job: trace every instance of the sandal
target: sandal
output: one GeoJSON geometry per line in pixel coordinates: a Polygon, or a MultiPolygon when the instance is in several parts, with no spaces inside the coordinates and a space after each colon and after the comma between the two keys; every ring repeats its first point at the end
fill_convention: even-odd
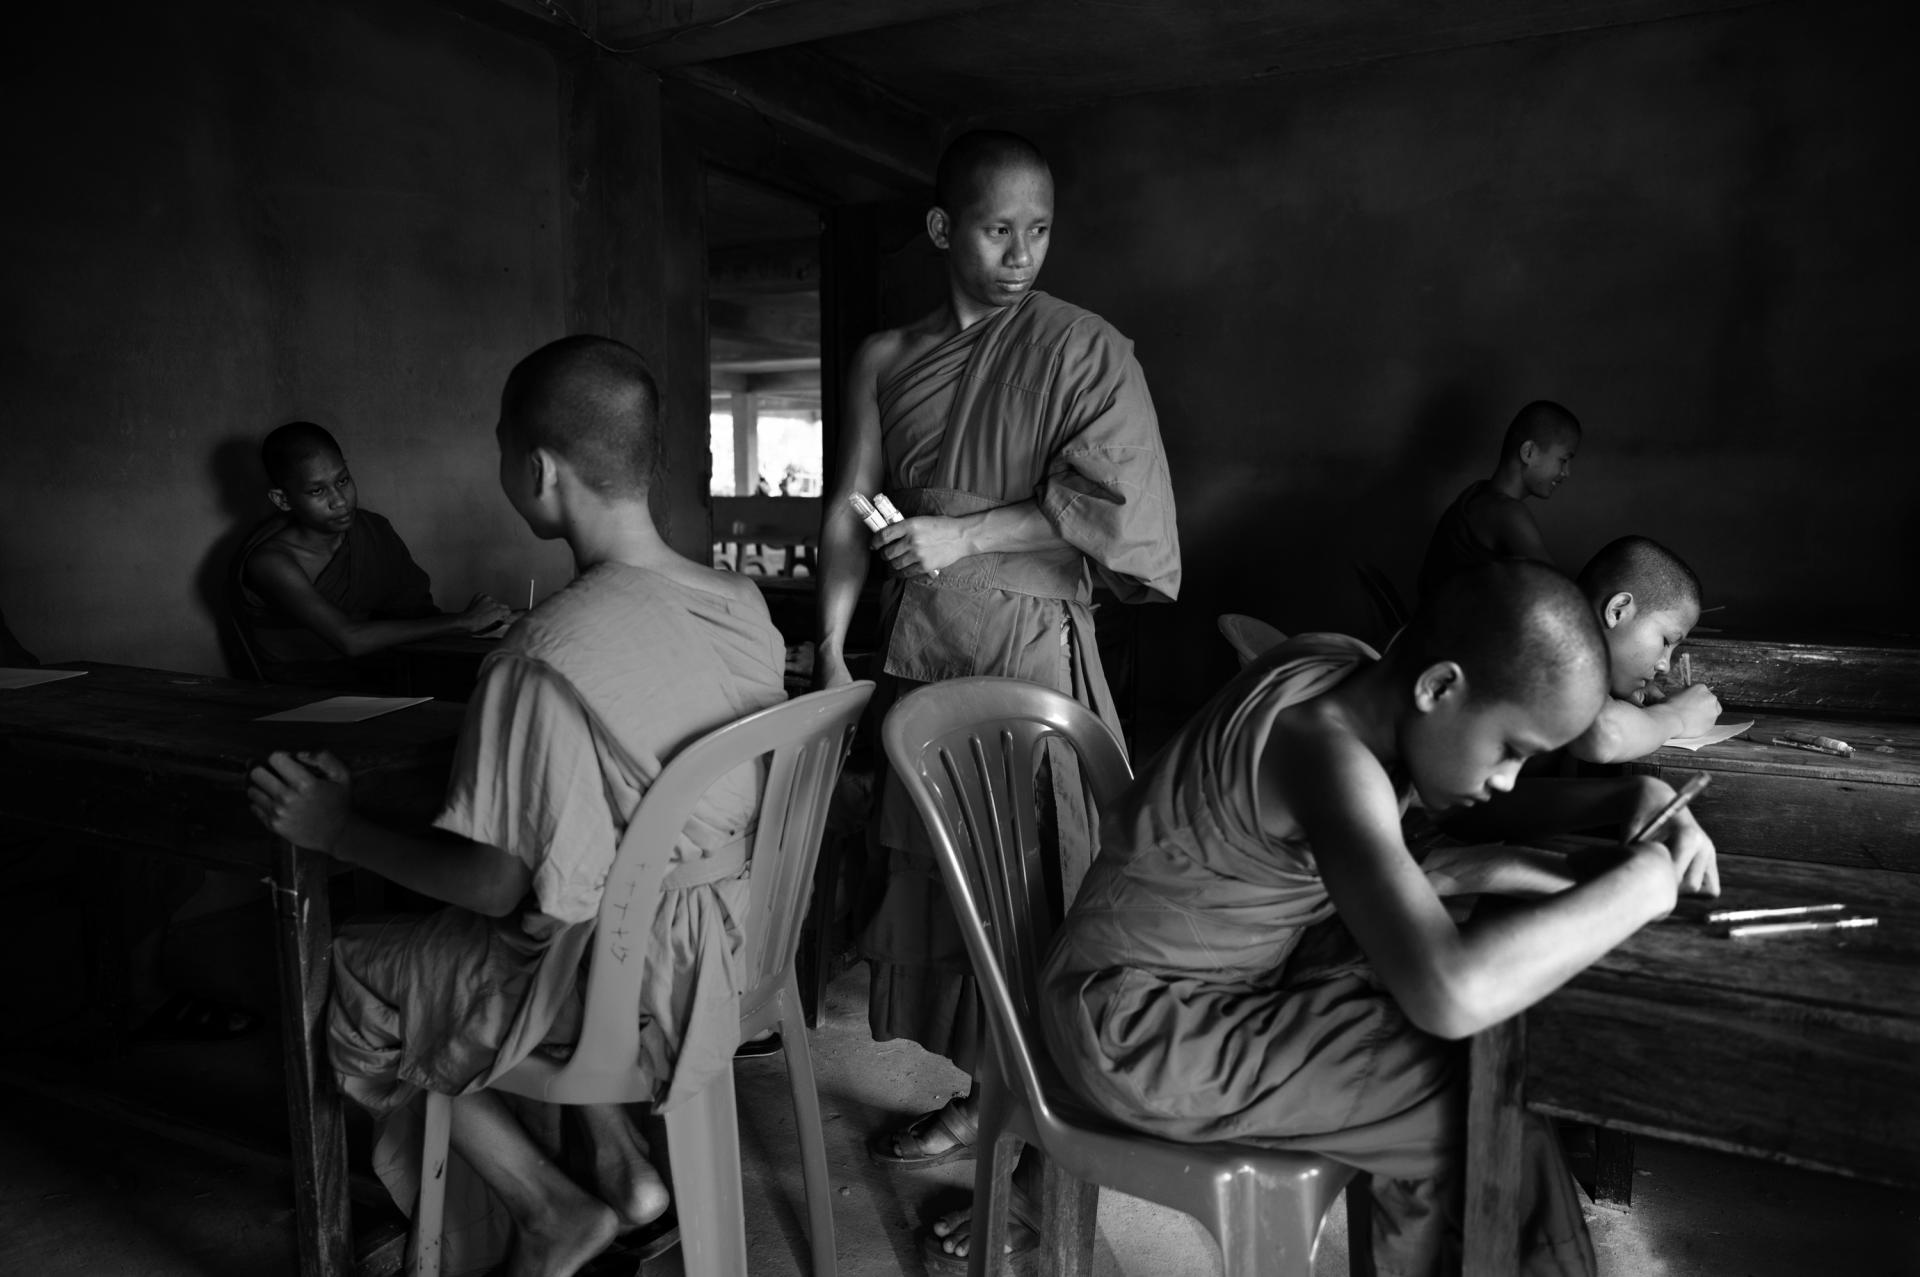
{"type": "Polygon", "coordinates": [[[973,1158],[978,1134],[978,1121],[959,1107],[962,1097],[957,1095],[939,1109],[921,1115],[899,1130],[874,1136],[868,1146],[870,1158],[879,1165],[900,1170],[924,1169],[973,1158]],[[899,1144],[912,1140],[924,1147],[927,1138],[936,1134],[943,1135],[953,1143],[938,1153],[903,1154],[895,1150],[899,1144]]]}
{"type": "MultiPolygon", "coordinates": [[[[1008,1249],[1004,1252],[998,1273],[1025,1276],[1035,1268],[1040,1238],[1038,1216],[1026,1193],[1015,1187],[1011,1195],[1008,1226],[1008,1249]]],[[[936,1235],[930,1223],[919,1234],[920,1255],[927,1273],[936,1277],[967,1277],[971,1257],[948,1252],[941,1244],[945,1239],[936,1235]]]]}
{"type": "Polygon", "coordinates": [[[175,993],[143,1021],[134,1036],[144,1040],[215,1042],[231,1040],[251,1033],[259,1025],[259,1017],[248,1011],[208,998],[186,993],[175,993]]]}
{"type": "Polygon", "coordinates": [[[784,1049],[781,1034],[777,1031],[772,1031],[755,1038],[743,1041],[734,1053],[734,1060],[742,1060],[762,1058],[780,1053],[784,1049]]]}

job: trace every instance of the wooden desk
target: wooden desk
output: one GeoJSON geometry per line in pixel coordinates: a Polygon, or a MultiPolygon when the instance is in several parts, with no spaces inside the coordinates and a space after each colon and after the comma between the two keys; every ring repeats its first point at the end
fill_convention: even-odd
{"type": "Polygon", "coordinates": [[[397,645],[389,650],[394,668],[394,692],[399,695],[426,695],[445,700],[464,702],[471,697],[482,662],[498,647],[501,635],[483,638],[468,635],[446,636],[397,645]]]}
{"type": "Polygon", "coordinates": [[[1723,632],[1694,634],[1684,644],[1694,681],[1709,684],[1723,705],[1766,711],[1864,717],[1871,720],[1892,717],[1920,717],[1920,647],[1888,644],[1863,645],[1781,640],[1723,632]]]}
{"type": "Polygon", "coordinates": [[[441,797],[463,713],[461,706],[427,703],[354,725],[258,723],[258,716],[318,700],[324,692],[109,665],[74,663],[86,676],[0,694],[0,814],[99,843],[188,859],[227,870],[266,875],[274,899],[282,997],[283,1043],[296,1199],[295,1214],[302,1277],[342,1277],[351,1270],[344,1127],[321,1037],[328,992],[331,930],[326,887],[329,860],[274,839],[255,821],[243,797],[246,770],[273,749],[330,749],[354,770],[356,805],[393,819],[429,816],[441,797]]]}
{"type": "Polygon", "coordinates": [[[1529,1012],[1474,1038],[1472,1050],[1465,1272],[1493,1277],[1516,1271],[1518,1234],[1517,1197],[1521,1109],[1900,1186],[1920,1185],[1920,876],[1895,872],[1723,855],[1723,898],[1710,904],[1688,900],[1674,918],[1647,928],[1529,1012]],[[1756,907],[1840,901],[1881,919],[1877,929],[1731,940],[1699,921],[1709,907],[1756,907]]]}
{"type": "Polygon", "coordinates": [[[1803,711],[1729,710],[1724,717],[1756,720],[1747,736],[1692,752],[1668,747],[1630,765],[1631,770],[1664,776],[1677,785],[1684,774],[1710,772],[1714,781],[1692,807],[1719,847],[1749,855],[1920,873],[1920,721],[1850,715],[1816,716],[1803,711]],[[1766,743],[1792,731],[1837,737],[1856,747],[1850,759],[1766,743]]]}

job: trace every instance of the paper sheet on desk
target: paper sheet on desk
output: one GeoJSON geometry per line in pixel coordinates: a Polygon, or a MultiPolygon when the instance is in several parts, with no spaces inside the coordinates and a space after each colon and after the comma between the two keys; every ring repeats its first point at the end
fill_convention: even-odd
{"type": "Polygon", "coordinates": [[[255,721],[270,722],[348,723],[361,721],[429,701],[432,697],[379,697],[343,695],[330,698],[307,705],[263,716],[255,721]]]}
{"type": "Polygon", "coordinates": [[[0,690],[15,690],[84,675],[85,670],[65,670],[33,668],[5,667],[0,669],[0,690]]]}
{"type": "Polygon", "coordinates": [[[1677,747],[1692,751],[1696,751],[1705,746],[1724,742],[1742,734],[1753,727],[1755,720],[1749,720],[1744,722],[1718,724],[1708,732],[1697,736],[1672,738],[1665,743],[1669,747],[1677,747]]]}

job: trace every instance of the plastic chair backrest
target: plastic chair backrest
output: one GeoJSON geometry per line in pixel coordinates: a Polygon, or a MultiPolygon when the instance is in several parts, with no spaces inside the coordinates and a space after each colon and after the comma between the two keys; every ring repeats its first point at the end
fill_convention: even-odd
{"type": "Polygon", "coordinates": [[[553,1079],[553,1090],[593,1089],[612,1102],[633,1087],[640,1053],[639,1021],[635,1011],[644,970],[644,936],[638,943],[623,924],[629,901],[651,899],[667,877],[669,854],[707,789],[734,770],[771,753],[752,850],[749,906],[743,958],[743,999],[750,1002],[766,992],[760,986],[780,979],[792,962],[831,797],[854,730],[875,686],[869,680],[792,699],[719,728],[683,748],[663,769],[640,802],[606,882],[592,944],[580,1038],[572,1054],[553,1079]]]}
{"type": "Polygon", "coordinates": [[[1069,697],[1034,683],[1004,678],[962,678],[915,690],[890,709],[881,731],[886,753],[928,827],[984,1002],[1003,1073],[1019,1085],[1036,1113],[1050,1109],[1037,1061],[1046,1058],[1034,1005],[1039,971],[1059,920],[1050,915],[1038,829],[1035,776],[1046,740],[1059,739],[1076,751],[1095,817],[1119,799],[1132,777],[1120,743],[1096,713],[1069,697]]]}
{"type": "Polygon", "coordinates": [[[1226,613],[1217,618],[1217,627],[1235,651],[1243,668],[1253,660],[1286,640],[1287,635],[1268,623],[1244,614],[1226,613]]]}
{"type": "Polygon", "coordinates": [[[243,665],[235,673],[258,681],[265,681],[263,670],[254,647],[243,603],[243,572],[248,557],[247,546],[254,534],[250,534],[239,550],[234,553],[228,566],[222,600],[224,614],[221,620],[243,665]]]}

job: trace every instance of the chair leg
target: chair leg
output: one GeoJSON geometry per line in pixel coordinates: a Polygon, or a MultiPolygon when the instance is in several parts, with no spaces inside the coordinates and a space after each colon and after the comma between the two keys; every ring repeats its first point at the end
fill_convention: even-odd
{"type": "Polygon", "coordinates": [[[1001,1270],[1000,1257],[1008,1246],[1010,1212],[1013,1188],[1012,1178],[1024,1141],[1016,1135],[1005,1133],[1008,1115],[1002,1085],[983,1079],[976,1161],[975,1187],[969,1238],[969,1277],[990,1277],[1001,1270]]]}
{"type": "Polygon", "coordinates": [[[1375,1277],[1376,1271],[1372,1242],[1373,1204],[1370,1175],[1362,1173],[1354,1176],[1347,1184],[1345,1192],[1350,1277],[1375,1277]]]}
{"type": "Polygon", "coordinates": [[[823,1019],[827,987],[831,980],[836,920],[834,910],[838,881],[842,872],[842,840],[828,833],[824,838],[816,863],[809,913],[813,928],[811,943],[802,954],[801,967],[805,969],[807,997],[802,1004],[805,1027],[818,1028],[823,1019]]]}
{"type": "Polygon", "coordinates": [[[736,1102],[731,1072],[724,1069],[706,1089],[664,1114],[670,1166],[681,1237],[681,1248],[687,1277],[739,1277],[747,1272],[743,1195],[736,1102]]]}
{"type": "Polygon", "coordinates": [[[416,1277],[440,1277],[445,1186],[450,1144],[451,1097],[430,1091],[425,1093],[425,1101],[419,1193],[413,1218],[411,1273],[416,1277]]]}
{"type": "Polygon", "coordinates": [[[800,1148],[809,1222],[809,1238],[813,1277],[836,1277],[837,1271],[831,1181],[828,1169],[819,1097],[806,1031],[800,1022],[800,999],[792,971],[778,997],[779,1030],[785,1056],[800,1148]]]}
{"type": "Polygon", "coordinates": [[[1092,1277],[1099,1189],[1097,1184],[1081,1181],[1062,1169],[1050,1158],[1044,1161],[1041,1210],[1041,1271],[1061,1277],[1092,1277]]]}

